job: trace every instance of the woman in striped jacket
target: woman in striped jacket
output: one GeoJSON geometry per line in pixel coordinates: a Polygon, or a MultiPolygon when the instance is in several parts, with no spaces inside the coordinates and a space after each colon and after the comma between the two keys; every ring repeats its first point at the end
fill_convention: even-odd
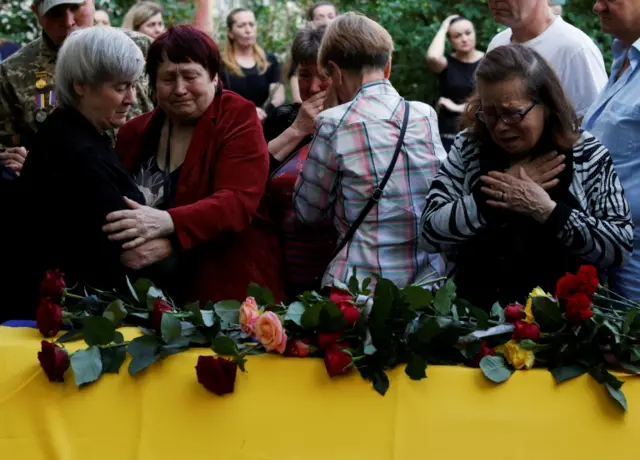
{"type": "Polygon", "coordinates": [[[589,133],[577,129],[576,115],[555,73],[538,53],[520,45],[497,47],[487,54],[477,69],[477,90],[468,105],[463,123],[466,129],[458,134],[447,160],[440,169],[430,188],[421,222],[423,244],[427,250],[444,252],[452,265],[459,296],[482,308],[489,308],[496,300],[504,304],[524,300],[528,292],[537,285],[553,293],[557,279],[567,272],[575,271],[582,264],[593,264],[602,272],[611,267],[621,265],[632,249],[633,228],[629,206],[607,150],[589,133]]]}

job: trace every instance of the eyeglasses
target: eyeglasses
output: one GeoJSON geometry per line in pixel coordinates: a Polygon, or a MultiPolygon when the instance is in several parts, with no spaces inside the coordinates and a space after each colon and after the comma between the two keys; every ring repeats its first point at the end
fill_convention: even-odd
{"type": "Polygon", "coordinates": [[[498,118],[507,125],[514,125],[520,123],[525,117],[537,104],[535,101],[531,106],[520,111],[505,110],[498,114],[494,109],[490,114],[479,108],[476,112],[476,118],[483,123],[487,125],[491,125],[495,124],[498,118]]]}

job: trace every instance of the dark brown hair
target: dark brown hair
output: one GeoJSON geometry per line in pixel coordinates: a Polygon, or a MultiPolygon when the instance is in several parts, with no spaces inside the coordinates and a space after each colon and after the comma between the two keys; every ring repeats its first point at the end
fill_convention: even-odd
{"type": "Polygon", "coordinates": [[[333,7],[335,12],[337,16],[338,12],[337,8],[333,3],[325,1],[321,1],[316,3],[310,7],[309,7],[307,11],[306,18],[309,22],[314,20],[314,16],[316,9],[322,6],[329,6],[333,7]]]}
{"type": "Polygon", "coordinates": [[[313,26],[312,24],[308,24],[297,32],[293,41],[291,52],[293,62],[298,66],[307,62],[317,62],[321,42],[327,26],[313,26]]]}
{"type": "Polygon", "coordinates": [[[476,118],[476,112],[482,105],[477,83],[490,83],[503,82],[515,78],[521,78],[530,99],[545,108],[545,131],[552,137],[546,141],[559,148],[570,148],[575,142],[578,136],[578,129],[577,118],[573,105],[565,93],[555,72],[546,61],[536,51],[522,45],[515,45],[500,46],[488,52],[480,62],[476,71],[476,88],[467,105],[461,121],[461,128],[467,128],[474,139],[480,141],[487,141],[491,138],[489,131],[485,124],[476,118]]]}

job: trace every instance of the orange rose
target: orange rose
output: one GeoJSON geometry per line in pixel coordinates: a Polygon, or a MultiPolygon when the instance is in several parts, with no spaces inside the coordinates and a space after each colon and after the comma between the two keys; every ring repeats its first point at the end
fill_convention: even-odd
{"type": "Polygon", "coordinates": [[[266,312],[259,317],[255,323],[254,328],[256,338],[260,341],[267,351],[276,351],[282,354],[285,351],[287,342],[287,337],[280,320],[273,312],[266,312]]]}
{"type": "Polygon", "coordinates": [[[258,307],[254,298],[255,297],[247,297],[245,301],[242,304],[239,311],[239,321],[242,331],[250,337],[254,337],[255,335],[254,327],[256,322],[260,315],[258,309],[258,307]]]}

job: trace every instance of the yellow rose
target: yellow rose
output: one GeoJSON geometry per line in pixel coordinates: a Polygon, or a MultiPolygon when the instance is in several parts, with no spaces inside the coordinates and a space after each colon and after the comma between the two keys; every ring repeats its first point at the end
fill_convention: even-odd
{"type": "Polygon", "coordinates": [[[530,297],[527,301],[526,305],[524,309],[525,317],[524,321],[530,324],[535,322],[535,320],[534,316],[532,312],[532,298],[530,297]]]}
{"type": "Polygon", "coordinates": [[[529,295],[529,297],[533,297],[546,296],[551,297],[551,295],[550,293],[546,293],[542,288],[538,287],[537,287],[533,289],[529,295]]]}
{"type": "Polygon", "coordinates": [[[500,351],[502,352],[509,363],[516,369],[520,370],[524,368],[529,369],[532,367],[535,361],[535,356],[533,350],[526,350],[520,347],[520,345],[515,340],[511,340],[502,346],[500,351]]]}

